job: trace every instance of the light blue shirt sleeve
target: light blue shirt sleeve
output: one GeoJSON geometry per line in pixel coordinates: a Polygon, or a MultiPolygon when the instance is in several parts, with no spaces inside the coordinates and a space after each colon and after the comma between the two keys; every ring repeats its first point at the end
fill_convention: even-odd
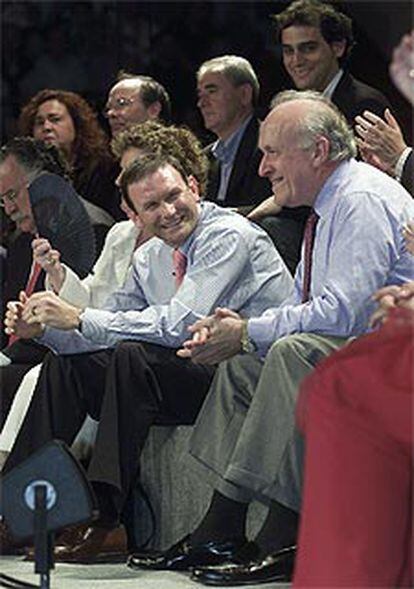
{"type": "Polygon", "coordinates": [[[187,327],[213,311],[226,297],[227,291],[231,290],[242,274],[244,267],[250,264],[250,252],[241,233],[230,228],[224,231],[221,226],[216,235],[211,231],[208,238],[195,239],[188,251],[188,260],[187,271],[181,286],[168,303],[148,305],[148,299],[144,291],[145,285],[139,281],[139,268],[135,268],[125,288],[112,296],[103,310],[87,308],[82,315],[82,331],[69,332],[47,329],[41,341],[57,353],[62,354],[82,353],[113,346],[120,340],[133,339],[160,344],[173,348],[179,347],[188,336],[187,327]]]}
{"type": "Polygon", "coordinates": [[[399,284],[414,279],[414,258],[406,250],[402,233],[403,224],[414,212],[409,210],[409,201],[405,211],[395,213],[393,203],[388,204],[367,191],[354,191],[349,195],[343,193],[334,206],[321,205],[321,217],[317,227],[313,255],[311,290],[311,300],[301,304],[303,269],[301,261],[295,279],[294,295],[280,308],[267,311],[260,317],[249,320],[248,327],[249,334],[257,346],[259,354],[264,356],[274,341],[283,336],[300,332],[310,332],[347,337],[364,333],[367,329],[369,318],[375,307],[372,296],[377,289],[388,284],[399,284]]]}

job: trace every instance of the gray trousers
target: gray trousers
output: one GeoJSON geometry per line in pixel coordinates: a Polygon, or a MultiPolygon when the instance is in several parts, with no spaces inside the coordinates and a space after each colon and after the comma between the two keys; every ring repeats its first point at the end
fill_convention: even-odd
{"type": "Polygon", "coordinates": [[[215,488],[230,498],[240,501],[250,501],[253,497],[260,500],[274,499],[295,510],[300,511],[303,456],[303,441],[295,426],[295,409],[300,383],[318,362],[345,344],[347,338],[308,334],[296,334],[281,338],[273,344],[263,362],[254,355],[240,355],[220,364],[205,402],[199,415],[190,444],[190,452],[198,461],[215,474],[215,488]]]}

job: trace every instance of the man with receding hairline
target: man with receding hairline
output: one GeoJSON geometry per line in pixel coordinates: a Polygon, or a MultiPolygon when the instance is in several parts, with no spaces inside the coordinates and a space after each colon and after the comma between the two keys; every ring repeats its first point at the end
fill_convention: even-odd
{"type": "Polygon", "coordinates": [[[131,556],[129,563],[132,568],[180,570],[192,568],[194,580],[210,585],[226,586],[290,580],[293,569],[297,527],[300,507],[302,466],[302,441],[294,426],[295,403],[300,383],[319,361],[347,343],[348,338],[366,332],[373,305],[371,295],[378,287],[397,282],[401,284],[414,277],[414,261],[405,248],[401,229],[414,213],[414,204],[408,193],[396,182],[372,167],[355,160],[355,139],[344,118],[329,100],[314,92],[289,91],[279,95],[261,127],[259,145],[263,153],[259,172],[270,180],[277,204],[288,207],[306,205],[313,208],[306,227],[302,258],[295,275],[294,293],[279,309],[269,309],[260,316],[246,320],[229,309],[218,308],[213,316],[195,323],[191,328],[193,336],[177,354],[203,364],[220,364],[198,419],[190,446],[191,453],[215,478],[215,491],[205,516],[192,534],[163,553],[152,556],[139,554],[131,556]],[[248,505],[253,498],[270,502],[269,512],[253,546],[246,541],[245,528],[248,505]],[[226,552],[228,563],[213,567],[217,554],[226,552]],[[243,551],[231,549],[244,541],[243,551]]]}
{"type": "Polygon", "coordinates": [[[109,122],[111,133],[113,136],[133,124],[145,122],[147,120],[153,120],[158,119],[168,122],[171,115],[171,108],[169,95],[161,84],[152,78],[148,76],[130,74],[121,72],[116,82],[109,91],[107,102],[105,106],[104,113],[109,122]]]}

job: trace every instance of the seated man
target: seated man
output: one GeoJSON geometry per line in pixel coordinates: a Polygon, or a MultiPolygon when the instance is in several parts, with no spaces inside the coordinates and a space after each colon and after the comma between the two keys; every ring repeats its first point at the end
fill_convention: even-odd
{"type": "Polygon", "coordinates": [[[279,255],[264,232],[240,216],[210,203],[198,203],[199,194],[196,182],[187,176],[180,164],[173,157],[147,156],[134,162],[123,174],[121,182],[125,200],[141,221],[156,236],[136,253],[132,273],[123,289],[116,292],[100,310],[69,305],[53,293],[39,293],[18,305],[10,305],[6,321],[7,329],[31,336],[43,334],[40,340],[55,351],[44,363],[28,414],[4,468],[6,473],[53,437],[71,443],[87,413],[99,420],[97,437],[88,472],[96,495],[100,519],[57,553],[57,559],[74,562],[97,562],[102,545],[119,523],[120,514],[137,474],[140,453],[151,425],[162,416],[164,423],[192,423],[208,390],[213,370],[176,357],[175,350],[185,341],[188,326],[206,315],[219,304],[234,306],[245,316],[251,316],[274,304],[281,304],[291,291],[292,281],[279,255]],[[171,262],[160,267],[159,260],[168,250],[171,262]]]}
{"type": "Polygon", "coordinates": [[[153,556],[135,554],[129,561],[132,568],[194,569],[193,578],[206,584],[233,585],[289,579],[293,567],[300,496],[302,443],[294,428],[295,404],[300,383],[320,360],[345,344],[349,337],[365,333],[373,306],[371,293],[385,284],[399,284],[414,278],[414,261],[405,248],[402,229],[414,212],[414,201],[400,184],[375,168],[352,159],[356,152],[355,140],[344,118],[332,104],[318,93],[290,91],[279,95],[272,110],[262,125],[259,144],[263,152],[260,172],[271,180],[276,202],[285,206],[309,205],[314,209],[306,228],[302,258],[295,276],[295,290],[283,306],[247,320],[227,309],[218,309],[214,316],[196,323],[191,329],[194,335],[179,353],[181,357],[191,357],[196,364],[221,363],[197,421],[190,449],[195,458],[216,476],[215,491],[207,513],[193,534],[164,553],[153,556]],[[245,541],[245,523],[248,504],[254,498],[270,501],[270,510],[254,546],[246,544],[241,552],[236,551],[245,541]],[[250,561],[256,552],[257,561],[236,566],[235,562],[250,561]],[[233,562],[210,568],[205,565],[227,561],[233,562]]]}
{"type": "MultiPolygon", "coordinates": [[[[61,262],[61,252],[52,251],[50,244],[43,239],[35,239],[32,243],[34,259],[41,265],[46,274],[45,282],[47,289],[53,289],[61,298],[75,305],[101,308],[110,294],[124,285],[132,263],[134,251],[152,236],[151,232],[143,229],[139,217],[127,207],[123,199],[121,205],[130,219],[116,223],[108,233],[104,247],[91,273],[82,282],[73,268],[61,262]]],[[[112,149],[123,170],[139,155],[145,153],[163,153],[172,155],[180,162],[188,175],[193,177],[198,183],[202,194],[205,188],[207,169],[207,159],[202,152],[202,147],[193,134],[184,127],[166,126],[156,121],[148,121],[142,124],[133,125],[116,135],[112,142],[112,149]]],[[[0,435],[0,470],[5,462],[27,410],[40,369],[39,365],[26,374],[16,394],[0,435]]],[[[2,382],[2,394],[11,399],[14,393],[15,383],[8,374],[16,369],[12,366],[0,368],[0,375],[2,382]]],[[[82,444],[82,452],[84,453],[88,445],[82,444]]],[[[120,176],[116,182],[120,183],[120,176]]]]}

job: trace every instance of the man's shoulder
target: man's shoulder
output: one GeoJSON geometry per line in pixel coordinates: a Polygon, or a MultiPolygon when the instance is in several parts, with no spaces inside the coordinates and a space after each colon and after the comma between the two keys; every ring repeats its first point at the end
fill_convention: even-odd
{"type": "Polygon", "coordinates": [[[386,174],[380,171],[376,168],[364,162],[352,160],[346,166],[342,167],[338,184],[335,186],[338,197],[335,201],[337,207],[345,209],[351,207],[357,210],[362,210],[366,207],[373,210],[376,206],[380,207],[383,211],[393,212],[398,215],[404,209],[411,209],[414,215],[414,201],[400,183],[386,174]]]}
{"type": "Polygon", "coordinates": [[[205,201],[202,205],[202,212],[196,232],[197,235],[204,238],[208,234],[210,238],[214,233],[219,240],[224,235],[230,233],[239,234],[242,239],[243,237],[257,236],[261,234],[267,235],[261,228],[251,222],[240,214],[227,208],[222,207],[213,203],[205,201]]]}
{"type": "Polygon", "coordinates": [[[344,114],[349,122],[353,123],[353,119],[357,114],[361,114],[365,110],[370,110],[382,117],[385,109],[391,105],[385,95],[375,88],[356,78],[348,72],[345,72],[333,94],[332,100],[344,114]]]}

